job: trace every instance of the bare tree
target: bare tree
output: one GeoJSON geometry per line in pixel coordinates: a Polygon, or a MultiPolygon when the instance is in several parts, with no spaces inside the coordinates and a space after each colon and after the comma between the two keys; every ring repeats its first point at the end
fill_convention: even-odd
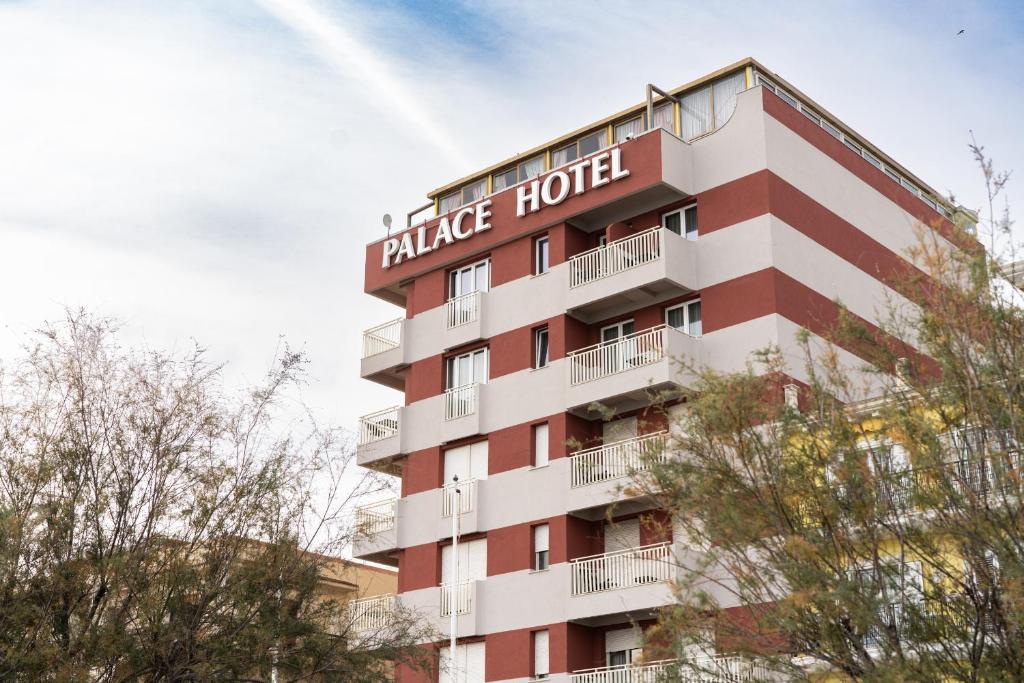
{"type": "Polygon", "coordinates": [[[380,484],[351,471],[351,450],[341,432],[322,428],[286,400],[289,389],[303,380],[304,356],[285,349],[262,383],[235,397],[223,389],[220,368],[207,362],[202,348],[178,355],[121,348],[114,322],[71,311],[64,322],[43,328],[22,357],[0,369],[0,679],[28,681],[265,681],[274,667],[278,680],[384,681],[394,661],[415,662],[421,637],[413,615],[396,613],[385,633],[376,633],[371,647],[360,646],[352,611],[320,590],[332,554],[342,551],[351,532],[344,520],[354,498],[380,484]]]}

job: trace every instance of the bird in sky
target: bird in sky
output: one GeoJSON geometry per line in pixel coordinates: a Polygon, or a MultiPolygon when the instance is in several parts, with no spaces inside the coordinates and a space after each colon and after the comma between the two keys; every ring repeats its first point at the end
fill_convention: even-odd
{"type": "Polygon", "coordinates": [[[965,29],[960,29],[956,35],[961,35],[965,33],[965,29]]]}

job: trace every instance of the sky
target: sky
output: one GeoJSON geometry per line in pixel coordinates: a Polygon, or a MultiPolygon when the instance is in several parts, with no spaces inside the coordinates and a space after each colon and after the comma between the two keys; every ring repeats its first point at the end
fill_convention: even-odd
{"type": "MultiPolygon", "coordinates": [[[[323,423],[354,427],[358,416],[402,402],[399,393],[358,379],[362,330],[402,314],[362,292],[364,245],[383,236],[382,214],[391,213],[398,223],[441,185],[642,100],[647,81],[668,90],[749,55],[781,75],[929,184],[970,207],[982,207],[985,189],[967,148],[971,130],[1000,167],[1024,175],[1024,138],[1016,128],[1024,103],[1024,4],[955,2],[699,3],[502,2],[468,3],[320,0],[0,1],[0,359],[12,359],[42,321],[61,319],[65,307],[80,307],[123,321],[125,341],[153,348],[184,349],[197,340],[225,370],[229,385],[259,381],[284,341],[308,354],[311,381],[301,396],[323,423]]],[[[1011,206],[1024,204],[1024,177],[1015,176],[1006,191],[1011,206]]]]}

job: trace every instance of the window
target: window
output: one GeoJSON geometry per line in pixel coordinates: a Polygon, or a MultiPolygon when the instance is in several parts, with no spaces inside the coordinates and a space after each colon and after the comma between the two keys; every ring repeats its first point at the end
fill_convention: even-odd
{"type": "Polygon", "coordinates": [[[549,461],[549,427],[548,423],[545,423],[533,426],[532,430],[533,442],[533,467],[543,467],[548,465],[549,461]]]}
{"type": "Polygon", "coordinates": [[[697,206],[695,204],[664,214],[662,218],[662,224],[667,229],[690,240],[695,240],[698,234],[697,213],[697,206]]]}
{"type": "Polygon", "coordinates": [[[536,572],[548,569],[549,565],[549,524],[541,524],[533,527],[533,541],[534,557],[533,568],[536,572]]]}
{"type": "Polygon", "coordinates": [[[481,179],[481,180],[466,186],[462,190],[462,204],[464,205],[479,200],[484,196],[486,189],[486,179],[481,179]]]}
{"type": "Polygon", "coordinates": [[[485,683],[485,642],[477,642],[463,645],[457,645],[454,660],[451,655],[450,647],[443,647],[440,651],[439,680],[449,683],[449,672],[454,671],[454,683],[485,683]]]}
{"type": "Polygon", "coordinates": [[[512,168],[500,173],[496,173],[493,177],[493,191],[496,192],[509,188],[517,183],[517,168],[512,168]]]}
{"type": "Polygon", "coordinates": [[[688,140],[704,135],[712,130],[711,119],[711,88],[708,86],[686,94],[681,99],[683,130],[683,139],[688,140]]]}
{"type": "Polygon", "coordinates": [[[653,115],[652,127],[660,127],[670,132],[674,132],[674,106],[670,101],[659,105],[654,108],[653,115]]]}
{"type": "Polygon", "coordinates": [[[577,143],[575,142],[555,150],[552,156],[552,167],[558,167],[568,163],[577,159],[577,143]]]}
{"type": "Polygon", "coordinates": [[[700,337],[702,332],[701,303],[699,299],[698,300],[685,303],[666,309],[666,324],[691,336],[696,337],[700,337]]]}
{"type": "Polygon", "coordinates": [[[533,367],[537,369],[546,367],[549,363],[550,350],[549,349],[549,331],[547,326],[545,326],[534,330],[534,363],[533,367]]]}
{"type": "Polygon", "coordinates": [[[581,158],[598,151],[607,145],[607,132],[603,129],[590,134],[579,139],[578,144],[578,157],[581,158]]]}
{"type": "Polygon", "coordinates": [[[488,372],[488,350],[485,348],[447,358],[446,375],[446,390],[475,383],[486,383],[488,372]]]}
{"type": "Polygon", "coordinates": [[[453,211],[461,205],[461,192],[457,191],[441,197],[439,205],[438,215],[445,215],[453,211]]]}
{"type": "Polygon", "coordinates": [[[549,632],[545,630],[533,632],[533,679],[547,679],[549,675],[549,632]]]}
{"type": "Polygon", "coordinates": [[[549,246],[549,237],[546,235],[536,239],[534,242],[534,274],[537,275],[547,273],[550,267],[549,246]]]}
{"type": "Polygon", "coordinates": [[[522,162],[518,166],[518,181],[522,182],[540,175],[544,170],[544,155],[537,156],[522,162]]]}
{"type": "Polygon", "coordinates": [[[642,119],[638,116],[637,118],[615,125],[613,129],[613,137],[614,143],[619,143],[636,137],[640,135],[642,131],[642,119]]]}
{"type": "Polygon", "coordinates": [[[443,484],[453,483],[454,477],[458,477],[459,481],[478,480],[488,479],[488,462],[489,442],[485,440],[448,449],[443,452],[443,484]]]}
{"type": "Polygon", "coordinates": [[[450,300],[476,291],[489,291],[490,259],[481,261],[454,269],[449,272],[449,289],[448,294],[450,300]]]}

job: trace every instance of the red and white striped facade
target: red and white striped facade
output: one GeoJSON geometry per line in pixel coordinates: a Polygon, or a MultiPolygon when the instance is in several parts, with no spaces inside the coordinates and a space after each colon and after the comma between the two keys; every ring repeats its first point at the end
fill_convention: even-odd
{"type": "MultiPolygon", "coordinates": [[[[859,146],[793,105],[791,96],[759,83],[756,62],[733,65],[747,77],[727,122],[687,142],[668,129],[654,128],[611,146],[628,175],[594,187],[590,168],[563,201],[517,215],[519,184],[486,196],[490,227],[384,268],[384,240],[367,245],[365,291],[404,307],[404,316],[366,332],[361,376],[404,391],[404,405],[364,417],[360,426],[359,463],[401,476],[401,498],[358,513],[369,533],[355,544],[355,555],[399,566],[399,600],[431,620],[445,646],[451,608],[457,609],[463,681],[526,681],[546,672],[549,680],[600,683],[628,680],[606,676],[600,669],[635,656],[639,641],[630,624],[647,625],[670,599],[668,553],[687,556],[678,540],[637,519],[660,516],[644,499],[622,501],[617,489],[640,448],[656,447],[666,421],[644,411],[650,388],[686,388],[688,374],[671,359],[678,356],[722,371],[741,370],[753,352],[773,344],[792,355],[789,382],[798,386],[806,379],[795,336],[801,328],[822,336],[837,314],[837,298],[855,315],[872,324],[887,301],[905,300],[897,282],[912,267],[905,257],[920,222],[950,230],[948,207],[937,210],[925,194],[866,158],[859,146]],[[447,590],[452,501],[444,478],[461,473],[461,584],[447,590]],[[665,229],[667,212],[696,205],[697,234],[688,236],[665,229]],[[699,299],[702,324],[683,329],[666,311],[699,299]],[[460,292],[452,291],[451,271],[486,261],[482,284],[473,272],[460,292]],[[549,351],[547,366],[537,368],[537,330],[546,326],[549,351]],[[537,273],[537,239],[547,237],[549,270],[537,273]],[[590,408],[595,401],[617,410],[614,422],[590,408]],[[547,567],[538,571],[537,549],[547,538],[547,567]],[[616,502],[617,527],[605,523],[610,503],[616,502]]],[[[401,682],[437,680],[438,675],[398,669],[401,682]]],[[[441,216],[425,221],[425,245],[433,245],[441,216]]],[[[853,366],[860,361],[854,348],[840,350],[853,366]]],[[[540,183],[553,172],[550,153],[540,183]]]]}

